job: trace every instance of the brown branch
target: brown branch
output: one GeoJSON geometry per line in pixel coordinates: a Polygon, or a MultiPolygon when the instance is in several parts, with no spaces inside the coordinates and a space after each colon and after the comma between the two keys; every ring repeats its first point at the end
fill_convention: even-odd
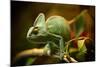
{"type": "Polygon", "coordinates": [[[50,50],[43,48],[32,48],[34,49],[25,50],[17,54],[16,57],[15,57],[13,62],[15,63],[16,61],[23,57],[34,56],[43,56],[44,55],[49,56],[50,54],[50,50]]]}

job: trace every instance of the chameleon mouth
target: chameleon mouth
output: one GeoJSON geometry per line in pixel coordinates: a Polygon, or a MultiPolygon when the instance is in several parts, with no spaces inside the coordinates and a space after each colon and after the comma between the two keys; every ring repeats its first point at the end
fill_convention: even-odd
{"type": "Polygon", "coordinates": [[[47,43],[43,41],[38,39],[39,40],[28,39],[29,42],[35,44],[45,44],[47,43]]]}
{"type": "Polygon", "coordinates": [[[32,36],[28,36],[27,39],[30,43],[37,44],[46,44],[45,38],[44,40],[43,37],[38,36],[34,35],[30,35],[32,36]]]}
{"type": "Polygon", "coordinates": [[[34,44],[46,44],[46,42],[31,42],[34,44]]]}

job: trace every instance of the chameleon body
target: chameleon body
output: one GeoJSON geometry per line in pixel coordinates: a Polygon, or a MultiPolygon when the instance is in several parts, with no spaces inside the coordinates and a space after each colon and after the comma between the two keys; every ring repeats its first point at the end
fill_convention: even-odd
{"type": "Polygon", "coordinates": [[[60,16],[51,16],[49,19],[48,18],[46,22],[47,26],[47,30],[51,33],[62,36],[64,40],[64,41],[68,41],[70,38],[70,28],[69,24],[67,20],[64,20],[66,19],[60,16]]]}
{"type": "Polygon", "coordinates": [[[51,52],[52,54],[52,49],[56,49],[59,50],[56,52],[60,55],[59,56],[61,60],[64,55],[65,49],[64,50],[65,45],[65,41],[66,42],[70,40],[70,23],[75,22],[75,20],[77,20],[83,17],[81,16],[87,11],[83,11],[82,13],[77,16],[73,19],[72,18],[71,22],[66,20],[64,17],[60,16],[53,16],[49,17],[46,21],[45,19],[45,15],[42,13],[39,14],[34,23],[32,27],[31,26],[27,34],[27,36],[28,41],[30,41],[30,42],[38,45],[39,44],[43,44],[47,45],[50,50],[51,48],[51,52]],[[53,46],[57,46],[55,47],[53,48],[53,46]]]}
{"type": "Polygon", "coordinates": [[[45,21],[45,17],[43,13],[40,13],[36,19],[33,26],[30,28],[27,34],[27,38],[31,43],[38,44],[49,44],[49,46],[54,46],[50,44],[54,44],[59,47],[60,53],[59,52],[60,56],[61,56],[64,51],[63,49],[64,47],[65,42],[69,40],[70,38],[70,28],[67,20],[64,20],[66,19],[60,16],[52,16],[47,19],[47,21],[45,21]]]}

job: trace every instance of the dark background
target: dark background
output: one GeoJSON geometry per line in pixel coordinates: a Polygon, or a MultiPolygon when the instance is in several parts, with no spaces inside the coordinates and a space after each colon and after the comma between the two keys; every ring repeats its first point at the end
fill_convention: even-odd
{"type": "MultiPolygon", "coordinates": [[[[87,30],[86,31],[90,32],[90,36],[93,36],[94,38],[94,34],[95,30],[94,32],[95,27],[94,29],[95,23],[94,23],[95,21],[95,6],[81,5],[61,4],[46,3],[32,2],[27,2],[15,1],[11,1],[11,59],[13,59],[17,53],[18,53],[24,50],[36,47],[38,47],[38,45],[34,45],[30,43],[26,40],[26,35],[28,30],[33,24],[35,20],[39,13],[44,13],[46,17],[46,19],[50,16],[54,15],[58,15],[62,16],[66,18],[66,20],[70,20],[79,14],[82,10],[87,9],[89,14],[92,17],[85,17],[89,20],[86,20],[88,25],[89,24],[90,24],[90,28],[87,30]],[[89,23],[92,22],[93,24],[89,23]],[[91,30],[92,28],[92,32],[91,30]]],[[[41,47],[44,45],[40,45],[41,47]]]]}

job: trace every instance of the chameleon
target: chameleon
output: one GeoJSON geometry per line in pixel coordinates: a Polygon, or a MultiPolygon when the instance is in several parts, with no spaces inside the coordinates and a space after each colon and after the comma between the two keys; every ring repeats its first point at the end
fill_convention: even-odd
{"type": "Polygon", "coordinates": [[[47,48],[51,50],[48,51],[48,54],[53,54],[53,52],[56,52],[57,56],[58,54],[61,60],[62,59],[64,55],[65,50],[64,48],[66,44],[64,43],[70,40],[71,39],[70,35],[71,37],[70,33],[71,31],[70,24],[80,19],[81,17],[82,19],[82,15],[87,11],[82,11],[80,14],[73,19],[69,21],[64,18],[64,17],[56,15],[57,16],[50,16],[46,21],[45,16],[43,13],[40,13],[35,20],[33,24],[29,29],[27,33],[27,36],[26,37],[29,42],[37,45],[39,44],[43,44],[49,47],[47,48]],[[53,51],[52,49],[56,49],[55,50],[57,49],[57,51],[53,51]]]}

